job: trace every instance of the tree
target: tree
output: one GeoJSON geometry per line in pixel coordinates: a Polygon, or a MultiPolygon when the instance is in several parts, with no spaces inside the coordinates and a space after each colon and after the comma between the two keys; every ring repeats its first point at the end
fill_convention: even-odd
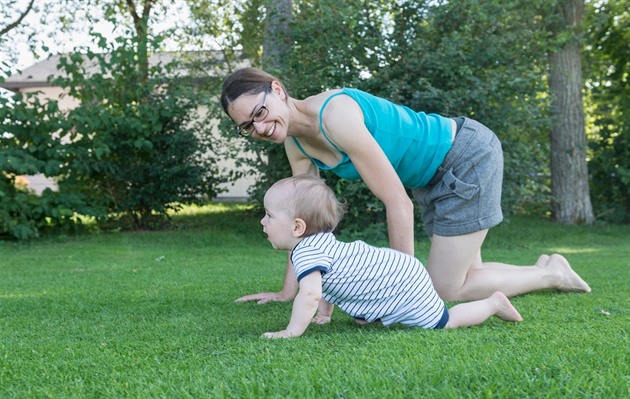
{"type": "Polygon", "coordinates": [[[124,4],[119,0],[114,3],[120,8],[127,11],[131,17],[136,36],[137,50],[137,62],[140,73],[140,79],[139,84],[143,84],[149,73],[148,57],[149,21],[152,9],[161,0],[141,0],[140,5],[142,7],[140,11],[138,6],[134,0],[124,0],[124,4]]]}
{"type": "MultiPolygon", "coordinates": [[[[60,66],[68,76],[57,78],[54,83],[67,89],[70,95],[80,100],[81,104],[69,112],[68,119],[72,128],[72,154],[59,187],[80,190],[90,187],[93,201],[104,206],[110,219],[122,217],[123,225],[137,229],[152,228],[167,215],[167,211],[180,209],[181,204],[214,197],[218,191],[217,184],[224,181],[216,166],[210,124],[194,122],[200,120],[197,110],[200,102],[191,78],[182,76],[177,71],[180,66],[176,61],[150,66],[147,76],[136,64],[136,36],[129,38],[118,38],[116,44],[109,45],[101,38],[102,52],[75,53],[68,58],[62,58],[60,66]],[[96,72],[87,72],[86,66],[91,64],[97,67],[96,72]]],[[[149,41],[150,49],[156,49],[160,43],[149,41]]]]}
{"type": "MultiPolygon", "coordinates": [[[[30,0],[25,9],[21,11],[18,11],[18,14],[15,19],[9,22],[5,26],[0,26],[0,38],[12,30],[18,27],[22,22],[27,15],[32,11],[35,0],[30,0]]],[[[10,1],[9,4],[4,4],[2,12],[4,18],[10,18],[9,12],[12,6],[16,1],[10,1]]]]}
{"type": "Polygon", "coordinates": [[[266,3],[266,15],[264,29],[264,34],[263,55],[262,60],[263,66],[269,73],[275,73],[280,70],[282,62],[289,52],[291,48],[291,36],[290,25],[292,21],[292,0],[268,0],[266,3]]]}
{"type": "Polygon", "coordinates": [[[630,223],[630,100],[630,49],[627,45],[630,41],[630,13],[625,0],[610,0],[589,5],[587,16],[587,29],[585,73],[588,90],[587,100],[589,108],[587,128],[590,149],[589,158],[590,187],[597,219],[620,223],[630,223]]]}
{"type": "Polygon", "coordinates": [[[588,183],[587,156],[587,146],[582,91],[583,87],[580,33],[584,10],[584,0],[560,0],[557,5],[558,23],[554,30],[559,46],[549,53],[550,70],[549,77],[549,88],[551,100],[552,129],[550,134],[551,142],[551,163],[553,208],[552,216],[555,221],[568,224],[592,223],[594,219],[588,183]]]}
{"type": "Polygon", "coordinates": [[[148,62],[149,53],[159,50],[161,41],[150,29],[151,11],[168,1],[144,0],[136,9],[136,2],[111,0],[91,3],[103,6],[103,17],[113,19],[117,12],[130,12],[131,29],[113,43],[94,33],[100,52],[78,48],[57,66],[66,74],[52,83],[67,89],[69,95],[81,100],[81,105],[66,114],[60,112],[54,100],[42,106],[33,95],[1,100],[0,116],[5,134],[0,136],[2,173],[0,177],[0,233],[22,238],[36,236],[39,230],[51,224],[71,224],[76,222],[75,214],[94,216],[102,220],[123,220],[124,227],[143,228],[155,227],[170,210],[177,210],[183,204],[213,198],[220,190],[217,185],[225,182],[225,174],[216,167],[216,142],[210,132],[213,126],[200,118],[197,112],[204,100],[200,97],[191,77],[180,76],[181,64],[174,62],[152,66],[148,62]],[[39,198],[16,185],[17,175],[40,173],[59,179],[59,192],[46,191],[39,198]],[[61,145],[59,137],[66,138],[66,144],[61,145]]]}
{"type": "Polygon", "coordinates": [[[14,47],[9,34],[20,33],[24,30],[24,20],[26,16],[33,12],[35,0],[31,0],[23,9],[19,8],[20,4],[15,0],[10,0],[5,2],[0,10],[0,80],[3,75],[8,75],[12,69],[8,62],[2,59],[1,55],[7,55],[9,60],[15,60],[17,52],[14,47]]]}

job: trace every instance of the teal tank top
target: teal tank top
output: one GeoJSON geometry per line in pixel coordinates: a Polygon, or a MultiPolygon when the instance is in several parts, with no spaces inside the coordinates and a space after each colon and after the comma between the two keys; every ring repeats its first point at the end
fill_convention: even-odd
{"type": "Polygon", "coordinates": [[[322,106],[319,116],[319,126],[323,135],[342,156],[341,161],[333,167],[329,167],[320,161],[309,156],[304,150],[295,137],[292,138],[301,152],[315,163],[320,170],[329,170],[344,179],[360,179],[360,176],[347,154],[341,151],[331,142],[322,126],[322,116],[325,108],[330,100],[339,95],[348,95],[356,101],[362,110],[366,127],[381,147],[406,188],[412,189],[426,186],[434,175],[452,146],[452,127],[450,119],[436,114],[426,114],[422,112],[416,112],[405,106],[395,104],[387,100],[356,89],[344,89],[330,96],[322,106]]]}

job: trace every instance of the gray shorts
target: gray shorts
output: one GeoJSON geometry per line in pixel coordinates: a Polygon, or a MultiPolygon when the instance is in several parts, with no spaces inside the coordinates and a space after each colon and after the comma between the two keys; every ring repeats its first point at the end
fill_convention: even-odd
{"type": "Polygon", "coordinates": [[[424,229],[428,235],[453,236],[463,235],[490,228],[500,223],[503,218],[501,207],[501,194],[503,174],[503,155],[500,141],[491,130],[475,120],[465,118],[455,137],[453,145],[435,175],[427,186],[412,190],[413,196],[423,209],[424,229]]]}

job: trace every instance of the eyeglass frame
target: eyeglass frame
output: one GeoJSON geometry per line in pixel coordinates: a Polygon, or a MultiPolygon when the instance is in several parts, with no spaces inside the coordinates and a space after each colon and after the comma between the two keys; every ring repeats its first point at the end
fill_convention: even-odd
{"type": "Polygon", "coordinates": [[[262,105],[256,111],[251,121],[241,125],[237,126],[237,133],[242,137],[248,137],[252,135],[255,129],[253,129],[255,122],[262,122],[267,116],[269,112],[268,108],[266,107],[267,103],[268,97],[271,91],[271,86],[265,90],[265,95],[263,99],[262,105]],[[258,116],[263,110],[265,111],[262,117],[258,116]],[[251,128],[251,132],[247,130],[251,128]]]}

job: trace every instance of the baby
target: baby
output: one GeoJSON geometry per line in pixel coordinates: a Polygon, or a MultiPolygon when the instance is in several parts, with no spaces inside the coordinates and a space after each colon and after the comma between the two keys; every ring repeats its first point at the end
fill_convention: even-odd
{"type": "Polygon", "coordinates": [[[319,178],[307,174],[279,180],[267,192],[264,199],[265,215],[261,222],[263,229],[274,248],[291,251],[291,260],[299,285],[299,291],[294,300],[291,318],[286,330],[264,333],[264,338],[292,338],[301,336],[311,323],[325,324],[330,322],[334,304],[362,323],[380,322],[386,326],[396,323],[426,328],[454,328],[478,325],[494,315],[505,321],[522,321],[522,317],[502,292],[496,292],[489,297],[481,300],[459,304],[448,310],[436,292],[426,270],[418,259],[401,252],[387,248],[378,248],[359,241],[348,243],[338,241],[332,233],[343,215],[343,207],[336,198],[332,190],[319,178]]]}

